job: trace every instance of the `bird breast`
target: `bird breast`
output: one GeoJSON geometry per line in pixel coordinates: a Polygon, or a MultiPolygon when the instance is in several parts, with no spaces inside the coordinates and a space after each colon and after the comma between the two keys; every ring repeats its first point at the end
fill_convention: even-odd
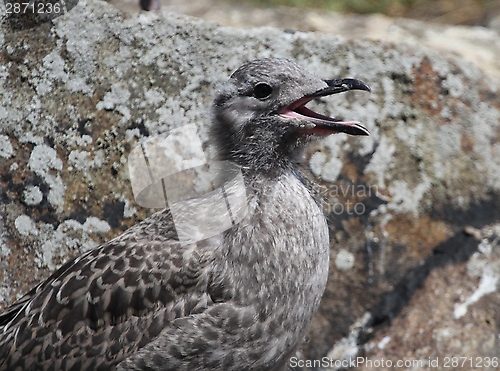
{"type": "Polygon", "coordinates": [[[238,225],[227,232],[225,236],[226,242],[223,249],[220,268],[219,293],[224,301],[230,301],[243,306],[253,305],[260,320],[277,327],[275,331],[292,331],[295,337],[300,336],[295,332],[307,327],[319,304],[320,299],[324,291],[328,275],[329,253],[328,229],[324,215],[302,182],[293,173],[286,173],[274,180],[252,177],[252,182],[248,183],[246,189],[248,205],[247,215],[238,225]]]}

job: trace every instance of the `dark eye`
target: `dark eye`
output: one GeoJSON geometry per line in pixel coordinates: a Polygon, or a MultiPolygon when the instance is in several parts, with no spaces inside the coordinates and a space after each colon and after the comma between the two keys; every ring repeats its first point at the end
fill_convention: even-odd
{"type": "Polygon", "coordinates": [[[267,98],[271,95],[272,91],[272,87],[269,84],[265,83],[257,83],[254,87],[253,96],[259,99],[263,99],[267,98]]]}

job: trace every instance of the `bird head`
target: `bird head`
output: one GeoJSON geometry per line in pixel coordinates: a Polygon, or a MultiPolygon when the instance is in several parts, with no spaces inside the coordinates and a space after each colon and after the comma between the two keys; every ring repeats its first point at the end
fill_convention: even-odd
{"type": "Polygon", "coordinates": [[[211,132],[222,159],[233,161],[244,167],[267,171],[272,168],[278,169],[289,166],[301,147],[313,138],[338,133],[346,133],[352,135],[369,135],[368,130],[355,121],[343,121],[317,113],[306,107],[307,103],[318,98],[350,90],[371,90],[364,82],[351,78],[323,80],[310,73],[291,60],[283,59],[258,59],[250,62],[238,68],[216,94],[213,110],[214,121],[211,132]]]}

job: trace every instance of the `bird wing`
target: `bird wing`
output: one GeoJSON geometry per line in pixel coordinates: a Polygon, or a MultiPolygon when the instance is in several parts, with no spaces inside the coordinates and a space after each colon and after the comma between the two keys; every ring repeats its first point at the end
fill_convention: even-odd
{"type": "Polygon", "coordinates": [[[184,246],[179,244],[170,213],[166,210],[156,214],[109,242],[65,264],[45,281],[33,289],[18,302],[7,309],[0,317],[0,370],[21,369],[86,369],[108,369],[153,340],[175,319],[204,310],[213,303],[206,292],[208,278],[207,267],[211,261],[214,246],[207,242],[184,246]]]}

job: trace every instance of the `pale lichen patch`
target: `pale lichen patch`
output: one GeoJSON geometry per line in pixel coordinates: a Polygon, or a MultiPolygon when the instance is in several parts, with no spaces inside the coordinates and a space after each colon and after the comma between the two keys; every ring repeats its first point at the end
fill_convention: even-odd
{"type": "Polygon", "coordinates": [[[344,249],[340,249],[335,259],[335,265],[338,270],[343,271],[347,271],[353,268],[355,263],[355,255],[350,252],[344,249]]]}
{"type": "Polygon", "coordinates": [[[10,158],[14,153],[13,148],[10,141],[8,137],[4,135],[0,135],[0,157],[6,158],[10,158]]]}
{"type": "Polygon", "coordinates": [[[36,225],[29,216],[25,215],[21,215],[16,218],[14,223],[16,228],[21,235],[23,236],[34,235],[38,235],[38,231],[36,227],[36,225]]]}
{"type": "Polygon", "coordinates": [[[39,187],[37,186],[27,186],[23,193],[23,199],[24,203],[30,206],[34,206],[40,204],[43,198],[43,194],[39,187]]]}
{"type": "Polygon", "coordinates": [[[89,168],[91,164],[91,162],[89,159],[90,152],[86,151],[85,151],[74,150],[70,152],[68,159],[68,164],[72,165],[76,170],[83,170],[89,168]]]}
{"type": "Polygon", "coordinates": [[[396,147],[387,137],[383,136],[380,141],[375,152],[372,156],[369,162],[364,171],[365,174],[372,173],[375,175],[377,182],[377,186],[381,189],[386,189],[386,181],[389,176],[389,170],[393,169],[395,165],[395,161],[394,154],[396,151],[396,147]]]}
{"type": "Polygon", "coordinates": [[[60,213],[63,207],[64,201],[65,185],[59,173],[54,176],[53,170],[59,171],[62,170],[63,164],[61,160],[57,156],[57,152],[52,148],[44,144],[36,145],[31,153],[28,163],[29,168],[46,182],[49,187],[49,192],[47,199],[51,205],[57,208],[60,213]]]}
{"type": "Polygon", "coordinates": [[[407,181],[399,180],[394,180],[388,188],[391,198],[387,205],[388,209],[401,213],[411,212],[415,217],[419,216],[419,209],[420,203],[426,192],[428,192],[431,186],[431,181],[425,174],[421,174],[421,182],[411,189],[407,181]]]}

